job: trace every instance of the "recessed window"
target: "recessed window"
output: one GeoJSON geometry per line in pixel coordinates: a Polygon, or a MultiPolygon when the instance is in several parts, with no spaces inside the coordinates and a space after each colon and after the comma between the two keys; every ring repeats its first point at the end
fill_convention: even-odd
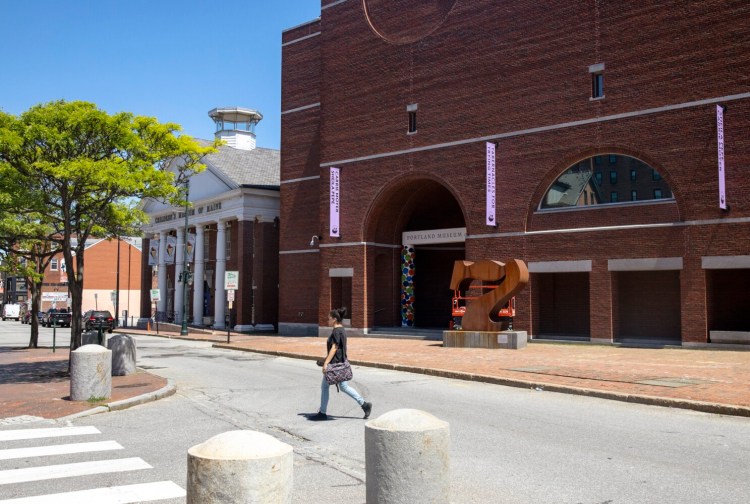
{"type": "Polygon", "coordinates": [[[406,107],[408,118],[408,127],[407,131],[410,135],[417,132],[417,114],[418,104],[411,104],[406,107]]]}
{"type": "Polygon", "coordinates": [[[637,172],[635,169],[631,169],[630,172],[630,180],[634,182],[636,181],[637,177],[637,172]]]}
{"type": "Polygon", "coordinates": [[[58,271],[58,259],[52,259],[50,263],[50,270],[53,271],[58,271]]]}
{"type": "Polygon", "coordinates": [[[604,97],[603,84],[603,79],[604,63],[601,63],[589,66],[589,72],[591,76],[591,99],[600,99],[604,97]]]}
{"type": "Polygon", "coordinates": [[[617,162],[617,155],[610,154],[608,157],[610,165],[611,164],[616,164],[617,162]]]}
{"type": "Polygon", "coordinates": [[[658,173],[650,166],[636,158],[621,154],[612,154],[617,160],[617,166],[627,166],[630,171],[631,182],[626,184],[621,201],[618,191],[613,190],[618,183],[618,169],[609,170],[608,180],[604,183],[602,170],[596,168],[598,158],[609,160],[610,154],[599,154],[585,159],[571,166],[552,183],[539,206],[540,209],[554,209],[609,204],[625,204],[635,201],[642,203],[654,200],[673,199],[671,189],[661,177],[657,180],[642,176],[633,179],[633,173],[658,173]]]}
{"type": "Polygon", "coordinates": [[[408,112],[408,133],[415,133],[417,130],[417,122],[416,111],[412,112],[408,112]]]}
{"type": "Polygon", "coordinates": [[[652,180],[656,181],[661,180],[662,177],[661,176],[657,171],[652,169],[652,180]]]}

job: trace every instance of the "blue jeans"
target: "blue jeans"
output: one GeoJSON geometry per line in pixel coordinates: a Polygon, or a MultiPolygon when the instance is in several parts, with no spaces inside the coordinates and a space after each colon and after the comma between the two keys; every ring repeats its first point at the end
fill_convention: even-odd
{"type": "MultiPolygon", "coordinates": [[[[329,398],[329,390],[330,386],[323,376],[321,386],[321,402],[319,412],[326,414],[329,398]]],[[[343,391],[353,399],[361,406],[363,405],[365,401],[353,387],[349,386],[348,382],[345,381],[338,384],[341,391],[343,391]]]]}

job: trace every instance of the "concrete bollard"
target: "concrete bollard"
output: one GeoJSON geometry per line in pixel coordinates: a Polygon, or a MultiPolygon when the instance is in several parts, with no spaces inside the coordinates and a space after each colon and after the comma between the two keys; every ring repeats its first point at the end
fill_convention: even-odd
{"type": "Polygon", "coordinates": [[[112,352],[104,347],[97,344],[88,344],[80,347],[70,353],[70,396],[73,401],[83,401],[95,398],[109,398],[111,394],[112,382],[111,378],[112,352]]]}
{"type": "Polygon", "coordinates": [[[112,352],[112,376],[126,376],[136,372],[136,341],[134,337],[124,334],[116,334],[107,341],[107,346],[112,352]]]}
{"type": "Polygon", "coordinates": [[[397,409],[365,423],[366,488],[366,504],[393,504],[397,503],[420,504],[449,504],[451,483],[449,451],[449,424],[424,411],[412,409],[397,409]]]}
{"type": "Polygon", "coordinates": [[[238,430],[220,434],[188,449],[187,494],[187,504],[240,503],[259,503],[290,504],[292,500],[293,466],[293,448],[269,435],[249,430],[238,430]]]}

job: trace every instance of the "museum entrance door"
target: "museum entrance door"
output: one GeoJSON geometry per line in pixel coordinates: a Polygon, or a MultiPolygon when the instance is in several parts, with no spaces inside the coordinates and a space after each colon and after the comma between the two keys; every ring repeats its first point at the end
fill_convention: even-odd
{"type": "Polygon", "coordinates": [[[437,180],[428,177],[402,181],[385,190],[374,206],[367,224],[367,241],[373,244],[374,253],[368,259],[368,270],[373,273],[368,283],[371,293],[374,327],[385,327],[447,328],[451,317],[451,291],[449,287],[454,261],[465,259],[465,237],[466,233],[464,213],[453,192],[437,180]]]}

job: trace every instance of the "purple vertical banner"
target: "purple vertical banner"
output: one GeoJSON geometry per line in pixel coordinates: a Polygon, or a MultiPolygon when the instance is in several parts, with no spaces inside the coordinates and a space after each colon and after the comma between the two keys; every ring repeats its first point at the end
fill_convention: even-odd
{"type": "Polygon", "coordinates": [[[496,226],[496,147],[495,143],[487,142],[486,145],[486,225],[491,226],[496,226]]]}
{"type": "Polygon", "coordinates": [[[723,108],[720,104],[716,106],[717,128],[718,165],[719,200],[719,205],[722,210],[727,210],[726,196],[725,179],[724,141],[723,108]]]}
{"type": "Polygon", "coordinates": [[[331,237],[340,237],[340,168],[331,167],[330,170],[330,220],[329,225],[331,237]]]}

